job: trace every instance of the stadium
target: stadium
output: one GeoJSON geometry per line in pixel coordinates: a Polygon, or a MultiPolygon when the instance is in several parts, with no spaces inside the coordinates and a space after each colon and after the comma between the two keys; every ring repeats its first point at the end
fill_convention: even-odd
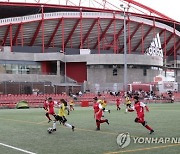
{"type": "Polygon", "coordinates": [[[180,82],[180,22],[175,20],[160,12],[133,0],[45,0],[24,0],[20,1],[9,0],[0,2],[0,126],[0,153],[13,154],[25,153],[34,154],[55,154],[59,153],[72,154],[107,154],[130,153],[137,154],[142,153],[179,154],[180,149],[179,120],[180,82]],[[143,118],[137,114],[143,111],[143,118]],[[128,101],[127,100],[128,91],[130,91],[128,101]]]}
{"type": "MultiPolygon", "coordinates": [[[[169,69],[173,70],[175,75],[175,80],[179,82],[178,68],[179,64],[178,60],[180,48],[180,28],[179,22],[172,19],[153,9],[136,2],[126,0],[124,1],[117,1],[117,6],[107,1],[89,1],[89,7],[85,6],[83,1],[76,4],[72,2],[63,1],[59,4],[41,3],[36,3],[0,2],[0,8],[1,12],[0,21],[1,60],[0,67],[2,87],[10,82],[40,82],[58,87],[60,87],[62,93],[62,86],[72,86],[76,89],[95,91],[113,90],[118,91],[124,89],[124,78],[127,78],[127,83],[140,82],[145,83],[154,82],[154,77],[165,72],[169,69]],[[124,66],[128,67],[126,77],[124,77],[124,66]],[[91,6],[91,4],[100,6],[96,8],[91,6]],[[126,60],[124,57],[124,47],[126,52],[126,60]],[[132,12],[135,8],[139,13],[132,12]],[[124,3],[124,8],[119,5],[124,3]],[[126,33],[124,33],[124,26],[126,29],[126,33]]],[[[30,86],[29,91],[32,91],[32,86],[30,86]]],[[[1,93],[5,93],[4,89],[1,93]]]]}

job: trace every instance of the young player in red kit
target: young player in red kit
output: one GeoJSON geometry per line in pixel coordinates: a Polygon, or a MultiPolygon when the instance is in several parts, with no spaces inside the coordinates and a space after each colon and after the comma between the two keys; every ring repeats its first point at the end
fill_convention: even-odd
{"type": "Polygon", "coordinates": [[[45,114],[49,121],[48,122],[48,123],[52,121],[50,117],[50,115],[53,115],[55,118],[56,113],[55,115],[54,109],[54,105],[58,104],[57,103],[55,100],[54,102],[50,96],[47,100],[45,100],[43,108],[46,110],[46,114],[45,114]]]}
{"type": "Polygon", "coordinates": [[[93,106],[94,112],[94,116],[96,120],[96,126],[97,126],[96,130],[100,130],[100,124],[105,122],[109,125],[108,119],[103,119],[105,120],[100,119],[102,118],[103,111],[103,107],[102,109],[101,103],[100,105],[97,101],[99,100],[97,99],[99,98],[95,97],[93,99],[93,106]]]}
{"type": "Polygon", "coordinates": [[[122,109],[120,108],[120,104],[122,100],[121,98],[117,98],[116,101],[117,110],[118,110],[122,109]]]}
{"type": "Polygon", "coordinates": [[[135,107],[133,107],[127,111],[131,112],[135,110],[136,110],[137,116],[135,120],[136,123],[140,123],[141,124],[149,130],[150,130],[150,134],[151,134],[155,131],[148,125],[147,124],[147,123],[144,119],[144,107],[148,113],[149,111],[149,110],[147,106],[143,103],[139,101],[139,97],[138,96],[134,96],[134,104],[135,102],[134,106],[135,107]]]}

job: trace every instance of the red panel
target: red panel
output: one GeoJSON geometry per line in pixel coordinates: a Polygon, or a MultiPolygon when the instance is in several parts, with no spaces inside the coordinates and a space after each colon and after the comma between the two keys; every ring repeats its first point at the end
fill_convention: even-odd
{"type": "Polygon", "coordinates": [[[75,80],[80,83],[85,82],[83,81],[87,81],[87,70],[86,63],[84,62],[73,62],[71,63],[67,63],[66,66],[66,70],[67,76],[75,80]]]}
{"type": "Polygon", "coordinates": [[[41,68],[42,72],[42,74],[49,74],[50,70],[50,66],[48,62],[42,62],[41,66],[42,70],[41,68]]]}
{"type": "Polygon", "coordinates": [[[87,101],[82,101],[81,103],[81,107],[89,107],[89,102],[87,101]]]}

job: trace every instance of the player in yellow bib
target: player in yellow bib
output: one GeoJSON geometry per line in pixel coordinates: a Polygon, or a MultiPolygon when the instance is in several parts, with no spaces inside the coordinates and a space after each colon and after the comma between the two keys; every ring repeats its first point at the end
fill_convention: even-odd
{"type": "Polygon", "coordinates": [[[70,100],[70,111],[74,110],[74,100],[70,100]]]}
{"type": "Polygon", "coordinates": [[[107,105],[107,102],[104,96],[102,100],[98,100],[98,103],[100,103],[102,107],[103,111],[103,115],[102,115],[104,118],[104,112],[109,112],[110,114],[110,110],[105,109],[107,105]]]}
{"type": "Polygon", "coordinates": [[[58,121],[64,125],[65,126],[72,129],[73,132],[75,127],[74,126],[67,123],[66,114],[66,106],[67,102],[63,99],[60,100],[60,105],[58,106],[59,108],[58,115],[55,116],[55,119],[53,123],[53,131],[56,131],[56,121],[58,121]]]}
{"type": "Polygon", "coordinates": [[[65,116],[64,117],[66,116],[65,111],[65,106],[63,102],[59,107],[60,107],[59,110],[58,115],[61,117],[65,116]]]}
{"type": "Polygon", "coordinates": [[[101,104],[103,108],[106,108],[107,104],[108,103],[104,100],[101,100],[101,104]]]}
{"type": "Polygon", "coordinates": [[[131,108],[131,104],[130,97],[126,96],[125,95],[125,100],[126,108],[125,113],[127,113],[129,108],[131,108]]]}

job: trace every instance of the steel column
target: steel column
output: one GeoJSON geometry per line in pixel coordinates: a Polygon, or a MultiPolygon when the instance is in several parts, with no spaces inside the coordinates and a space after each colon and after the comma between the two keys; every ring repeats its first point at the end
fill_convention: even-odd
{"type": "Polygon", "coordinates": [[[41,24],[42,32],[42,51],[44,54],[44,6],[43,5],[41,6],[42,10],[42,26],[41,24]]]}

